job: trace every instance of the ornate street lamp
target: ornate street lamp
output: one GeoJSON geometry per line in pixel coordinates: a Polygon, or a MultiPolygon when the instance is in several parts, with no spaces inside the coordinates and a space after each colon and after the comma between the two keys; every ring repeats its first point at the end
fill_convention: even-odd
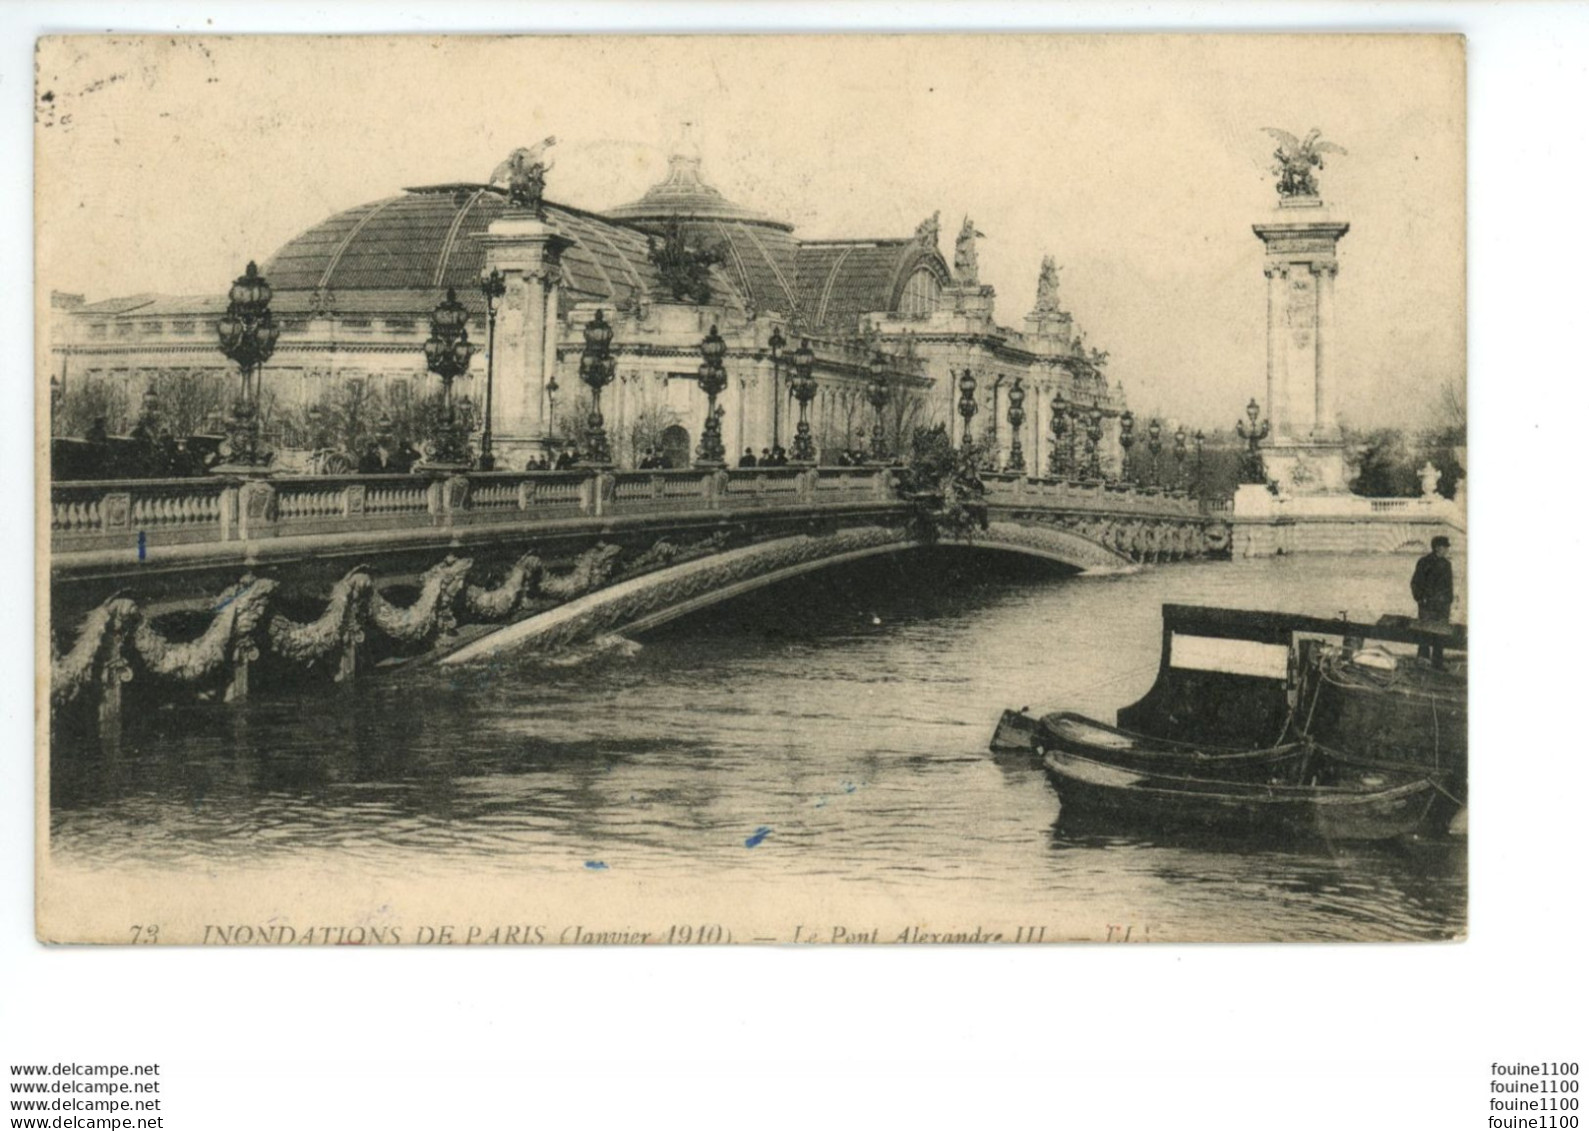
{"type": "Polygon", "coordinates": [[[62,383],[58,375],[52,374],[50,381],[51,430],[53,434],[55,421],[59,414],[63,399],[63,392],[62,383]]]}
{"type": "Polygon", "coordinates": [[[1007,470],[1018,473],[1025,473],[1025,464],[1021,441],[1020,431],[1025,419],[1024,401],[1026,394],[1020,378],[1017,378],[1008,395],[1008,404],[1007,419],[1012,431],[1011,447],[1007,470]]]}
{"type": "Polygon", "coordinates": [[[592,391],[592,410],[588,417],[583,446],[583,463],[605,465],[611,463],[611,455],[600,406],[601,390],[614,379],[615,363],[610,354],[610,345],[614,333],[610,324],[605,321],[604,312],[598,308],[593,319],[585,325],[583,332],[585,343],[579,366],[579,377],[592,391]]]}
{"type": "Polygon", "coordinates": [[[487,361],[483,427],[481,436],[479,466],[482,471],[494,470],[493,438],[492,423],[494,371],[494,329],[499,300],[505,295],[506,280],[499,270],[493,268],[481,277],[480,288],[486,303],[488,330],[487,361]]]}
{"type": "Polygon", "coordinates": [[[1080,480],[1084,470],[1079,453],[1084,449],[1085,419],[1077,405],[1070,403],[1067,407],[1067,427],[1069,439],[1068,463],[1071,479],[1080,480]]]}
{"type": "Polygon", "coordinates": [[[1102,479],[1099,445],[1103,437],[1102,416],[1101,410],[1094,408],[1089,415],[1086,435],[1088,443],[1087,449],[1089,477],[1096,482],[1102,479]]]}
{"type": "Polygon", "coordinates": [[[1127,410],[1121,414],[1119,440],[1122,450],[1122,458],[1121,479],[1129,484],[1132,482],[1130,454],[1136,438],[1134,432],[1135,417],[1131,411],[1127,410]]]}
{"type": "Polygon", "coordinates": [[[883,409],[889,398],[889,389],[886,379],[886,357],[880,352],[874,354],[870,367],[870,379],[866,388],[866,395],[874,409],[875,420],[872,432],[872,460],[877,463],[883,463],[887,461],[883,409]]]}
{"type": "Polygon", "coordinates": [[[1187,456],[1187,443],[1188,435],[1183,425],[1179,425],[1173,439],[1173,453],[1176,464],[1176,472],[1174,486],[1178,490],[1185,487],[1185,460],[1187,456]]]}
{"type": "Polygon", "coordinates": [[[773,415],[772,424],[772,441],[774,449],[780,445],[780,411],[782,399],[780,395],[780,365],[782,352],[787,343],[776,325],[767,341],[773,369],[772,396],[773,415]]]}
{"type": "Polygon", "coordinates": [[[960,398],[958,405],[958,410],[964,422],[961,446],[969,452],[972,446],[971,420],[977,414],[978,408],[975,397],[977,382],[970,370],[965,369],[959,381],[960,398]]]}
{"type": "Polygon", "coordinates": [[[1259,448],[1259,443],[1269,435],[1270,422],[1265,419],[1260,427],[1258,420],[1260,407],[1253,397],[1246,408],[1247,422],[1237,421],[1237,434],[1248,442],[1248,451],[1243,461],[1241,472],[1242,482],[1250,484],[1267,484],[1267,474],[1259,448]]]}
{"type": "Polygon", "coordinates": [[[803,338],[800,346],[793,356],[795,376],[791,384],[791,390],[799,405],[799,417],[794,444],[793,460],[798,463],[810,463],[815,461],[815,451],[808,419],[808,405],[817,393],[817,385],[813,375],[814,355],[808,340],[803,338]]]}
{"type": "Polygon", "coordinates": [[[1064,448],[1066,425],[1067,406],[1060,392],[1056,391],[1050,405],[1050,429],[1052,436],[1048,469],[1050,477],[1057,479],[1064,477],[1067,469],[1064,448]]]}
{"type": "Polygon", "coordinates": [[[263,443],[260,434],[259,396],[263,365],[273,353],[279,332],[268,306],[273,292],[251,260],[243,274],[230,287],[227,310],[216,324],[220,352],[238,365],[241,378],[240,395],[226,424],[228,453],[222,468],[229,471],[260,473],[270,464],[273,454],[263,443]]]}
{"type": "Polygon", "coordinates": [[[468,340],[467,330],[468,312],[450,287],[445,298],[432,313],[431,334],[423,346],[428,369],[439,377],[442,383],[442,418],[429,442],[428,463],[433,467],[460,469],[468,465],[467,439],[457,425],[452,395],[452,382],[468,370],[475,348],[468,340]]]}
{"type": "Polygon", "coordinates": [[[1159,485],[1159,457],[1162,450],[1162,443],[1161,439],[1162,429],[1158,418],[1150,421],[1148,431],[1149,437],[1147,446],[1151,457],[1150,468],[1149,485],[1156,489],[1159,485]]]}
{"type": "Polygon", "coordinates": [[[1193,436],[1195,451],[1195,494],[1201,499],[1204,489],[1203,464],[1203,451],[1206,438],[1203,430],[1199,429],[1193,436]]]}
{"type": "Polygon", "coordinates": [[[697,464],[701,466],[721,467],[725,465],[725,454],[721,431],[722,411],[717,404],[716,397],[727,387],[727,376],[723,361],[728,346],[714,323],[699,348],[704,361],[697,369],[697,383],[708,399],[708,411],[697,453],[697,464]]]}

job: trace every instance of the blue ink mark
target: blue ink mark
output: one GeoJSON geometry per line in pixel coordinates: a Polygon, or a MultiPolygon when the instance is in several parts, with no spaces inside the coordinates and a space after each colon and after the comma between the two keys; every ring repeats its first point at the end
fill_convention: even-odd
{"type": "MultiPolygon", "coordinates": [[[[236,593],[225,597],[213,606],[212,612],[218,612],[223,610],[230,604],[251,591],[253,587],[253,583],[251,582],[236,593]]],[[[144,537],[140,533],[140,540],[144,537]]]]}
{"type": "Polygon", "coordinates": [[[825,797],[819,797],[814,804],[817,808],[826,807],[827,803],[827,798],[825,797]]]}
{"type": "Polygon", "coordinates": [[[745,840],[745,847],[750,848],[756,847],[763,842],[772,831],[771,827],[762,826],[757,828],[753,834],[745,840]]]}
{"type": "Polygon", "coordinates": [[[145,531],[139,530],[137,538],[137,548],[138,560],[141,562],[145,561],[147,556],[147,539],[145,531]]]}
{"type": "Polygon", "coordinates": [[[585,862],[585,868],[589,870],[608,870],[608,865],[602,861],[591,860],[585,862]]]}
{"type": "Polygon", "coordinates": [[[857,787],[855,783],[846,781],[842,785],[845,793],[853,793],[856,791],[857,787]]]}

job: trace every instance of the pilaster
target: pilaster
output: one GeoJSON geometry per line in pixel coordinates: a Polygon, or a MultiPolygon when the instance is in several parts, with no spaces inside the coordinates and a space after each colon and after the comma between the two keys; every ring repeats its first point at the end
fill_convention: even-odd
{"type": "Polygon", "coordinates": [[[505,291],[498,307],[493,364],[493,439],[504,467],[522,466],[525,457],[546,447],[553,433],[552,404],[547,388],[556,371],[556,360],[561,254],[572,243],[530,212],[509,211],[491,224],[482,238],[486,248],[486,271],[496,269],[504,277],[505,291]]]}

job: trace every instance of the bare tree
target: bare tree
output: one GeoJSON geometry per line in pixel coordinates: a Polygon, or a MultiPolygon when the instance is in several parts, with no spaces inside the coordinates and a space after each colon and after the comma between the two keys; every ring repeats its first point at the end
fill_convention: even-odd
{"type": "Polygon", "coordinates": [[[579,386],[576,390],[560,399],[556,407],[555,429],[559,445],[582,449],[590,415],[593,408],[593,398],[587,387],[579,386]]]}
{"type": "Polygon", "coordinates": [[[1461,377],[1448,377],[1439,388],[1437,408],[1438,430],[1452,443],[1466,443],[1466,380],[1461,377]]]}
{"type": "Polygon", "coordinates": [[[156,410],[160,419],[160,427],[179,437],[208,432],[216,414],[225,412],[233,395],[234,379],[221,374],[177,372],[162,369],[150,384],[156,398],[156,410]]]}
{"type": "Polygon", "coordinates": [[[415,398],[406,393],[380,389],[362,381],[349,381],[326,393],[311,405],[267,407],[265,414],[267,428],[274,422],[284,447],[337,450],[354,461],[381,434],[387,434],[399,445],[420,440],[425,432],[425,415],[439,413],[441,408],[432,404],[437,398],[415,398]]]}
{"type": "Polygon", "coordinates": [[[86,436],[100,421],[105,432],[112,435],[123,434],[130,425],[128,389],[125,382],[100,378],[83,378],[69,383],[64,390],[53,421],[53,434],[64,436],[86,436]]]}
{"type": "Polygon", "coordinates": [[[658,404],[649,404],[642,407],[634,416],[621,440],[617,454],[623,466],[637,467],[643,454],[650,449],[661,450],[663,434],[668,428],[680,424],[679,414],[669,406],[658,404]]]}
{"type": "Polygon", "coordinates": [[[911,443],[917,427],[925,422],[928,404],[925,391],[909,386],[903,380],[894,382],[884,412],[885,441],[889,451],[897,456],[902,456],[911,443]]]}

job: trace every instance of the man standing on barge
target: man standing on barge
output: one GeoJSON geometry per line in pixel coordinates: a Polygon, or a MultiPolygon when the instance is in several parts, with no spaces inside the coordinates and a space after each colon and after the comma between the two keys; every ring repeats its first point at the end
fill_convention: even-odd
{"type": "MultiPolygon", "coordinates": [[[[1453,571],[1449,558],[1450,540],[1444,536],[1436,536],[1431,543],[1431,552],[1417,561],[1411,584],[1411,590],[1418,607],[1419,625],[1439,631],[1449,623],[1450,610],[1454,599],[1453,571]]],[[[1420,645],[1418,652],[1420,658],[1428,658],[1435,669],[1444,669],[1443,646],[1436,645],[1420,645]]]]}

